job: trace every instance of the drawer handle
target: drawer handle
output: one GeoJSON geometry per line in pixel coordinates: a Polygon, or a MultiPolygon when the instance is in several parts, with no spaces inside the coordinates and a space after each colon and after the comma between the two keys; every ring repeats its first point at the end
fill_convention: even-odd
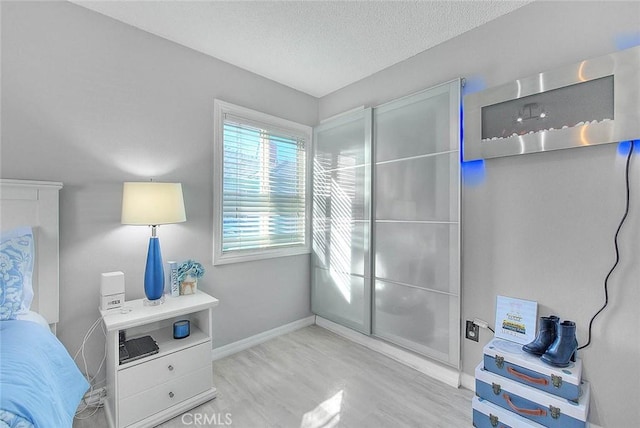
{"type": "Polygon", "coordinates": [[[174,393],[173,392],[169,392],[169,397],[172,398],[174,397],[174,393]]]}
{"type": "Polygon", "coordinates": [[[515,412],[527,415],[533,416],[546,417],[546,411],[543,409],[526,409],[520,408],[514,405],[511,400],[509,394],[503,393],[503,397],[507,403],[515,412]]]}
{"type": "Polygon", "coordinates": [[[175,368],[171,365],[169,365],[168,368],[169,371],[173,371],[174,369],[175,368]]]}
{"type": "Polygon", "coordinates": [[[511,367],[507,367],[507,371],[514,376],[519,378],[527,382],[534,384],[546,386],[548,383],[547,379],[543,378],[535,378],[524,374],[517,371],[511,367]]]}

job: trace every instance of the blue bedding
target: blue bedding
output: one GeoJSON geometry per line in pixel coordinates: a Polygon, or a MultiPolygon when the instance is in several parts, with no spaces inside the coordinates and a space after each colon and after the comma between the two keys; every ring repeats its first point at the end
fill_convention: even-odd
{"type": "Polygon", "coordinates": [[[27,427],[31,424],[36,427],[71,427],[76,409],[89,385],[64,347],[49,330],[31,321],[8,320],[0,322],[0,427],[27,427]]]}

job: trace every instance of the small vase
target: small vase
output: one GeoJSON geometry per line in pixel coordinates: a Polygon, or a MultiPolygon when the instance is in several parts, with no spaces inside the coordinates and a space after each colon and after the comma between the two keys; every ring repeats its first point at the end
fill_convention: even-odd
{"type": "Polygon", "coordinates": [[[197,289],[197,278],[187,275],[182,281],[180,284],[180,295],[184,295],[195,294],[197,289]]]}

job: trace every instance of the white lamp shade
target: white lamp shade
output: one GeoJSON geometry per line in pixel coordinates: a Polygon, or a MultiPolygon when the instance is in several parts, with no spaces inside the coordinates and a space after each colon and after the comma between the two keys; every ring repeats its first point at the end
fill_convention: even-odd
{"type": "Polygon", "coordinates": [[[156,225],[177,223],[186,221],[186,217],[181,183],[139,182],[125,182],[123,188],[122,211],[121,223],[132,225],[156,225]]]}

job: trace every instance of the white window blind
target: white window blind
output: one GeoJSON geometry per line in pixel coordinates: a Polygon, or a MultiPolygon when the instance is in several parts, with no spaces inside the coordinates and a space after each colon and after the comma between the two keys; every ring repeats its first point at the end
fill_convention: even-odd
{"type": "Polygon", "coordinates": [[[222,184],[219,207],[221,219],[220,223],[219,262],[224,262],[225,256],[240,262],[243,255],[249,255],[251,259],[281,255],[288,255],[289,251],[308,252],[308,230],[307,159],[309,136],[278,127],[278,123],[268,123],[226,112],[222,114],[222,184]]]}

